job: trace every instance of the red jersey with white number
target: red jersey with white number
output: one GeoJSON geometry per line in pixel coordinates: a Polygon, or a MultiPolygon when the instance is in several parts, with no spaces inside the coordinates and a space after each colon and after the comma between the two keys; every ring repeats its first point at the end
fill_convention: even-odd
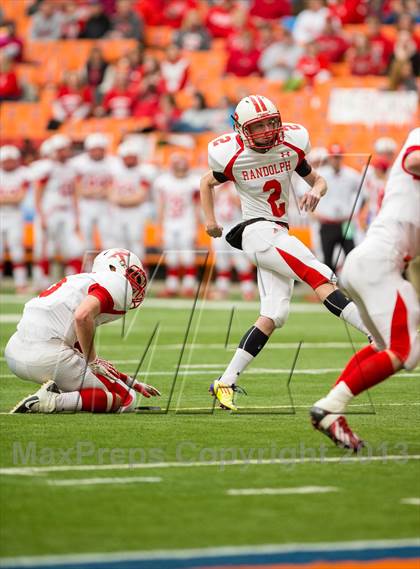
{"type": "Polygon", "coordinates": [[[121,317],[131,305],[132,288],[122,274],[108,271],[93,273],[83,273],[67,277],[47,289],[38,296],[32,299],[25,304],[23,315],[17,327],[19,334],[27,340],[47,341],[51,339],[61,339],[68,345],[74,346],[76,340],[76,335],[74,323],[74,313],[83,300],[89,295],[93,295],[99,299],[101,304],[101,312],[95,319],[96,326],[113,321],[121,317]]]}
{"type": "Polygon", "coordinates": [[[53,214],[57,211],[67,210],[70,212],[74,210],[74,196],[76,188],[76,184],[77,174],[70,161],[62,162],[49,160],[45,164],[44,174],[41,181],[45,181],[45,186],[42,197],[42,207],[44,214],[48,215],[53,214]]]}
{"type": "Polygon", "coordinates": [[[214,199],[214,205],[216,218],[221,225],[225,227],[241,222],[242,214],[240,206],[238,202],[238,196],[233,183],[231,182],[226,182],[216,188],[214,199]]]}
{"type": "Polygon", "coordinates": [[[270,220],[287,222],[287,212],[289,200],[289,192],[292,174],[310,150],[309,136],[307,130],[301,125],[289,123],[283,125],[284,131],[284,141],[265,153],[259,153],[246,146],[237,133],[229,133],[211,141],[208,147],[208,156],[209,166],[213,171],[223,173],[229,180],[233,181],[240,196],[243,220],[261,217],[270,220]]]}
{"type": "MultiPolygon", "coordinates": [[[[29,172],[27,168],[23,166],[20,166],[12,171],[6,171],[0,168],[0,204],[4,198],[4,200],[9,199],[18,194],[28,187],[29,172]]],[[[1,208],[18,208],[20,204],[4,204],[1,208]]]]}
{"type": "Polygon", "coordinates": [[[154,167],[148,164],[140,164],[130,168],[126,166],[122,160],[116,160],[112,165],[111,169],[112,179],[112,191],[113,201],[118,203],[118,198],[133,197],[137,195],[141,198],[147,192],[153,179],[154,167]]]}
{"type": "Polygon", "coordinates": [[[163,224],[178,223],[189,225],[195,223],[195,203],[198,197],[200,180],[199,177],[193,174],[189,174],[183,178],[178,178],[169,172],[163,174],[158,177],[155,183],[155,189],[156,193],[163,201],[163,224]]]}
{"type": "Polygon", "coordinates": [[[81,196],[90,199],[107,199],[107,192],[112,180],[112,165],[116,159],[110,156],[106,156],[101,160],[93,160],[87,152],[75,157],[71,162],[78,176],[81,190],[81,196]]]}
{"type": "Polygon", "coordinates": [[[388,248],[392,253],[396,252],[401,259],[413,258],[420,254],[420,178],[408,172],[405,165],[408,156],[414,151],[420,151],[420,127],[411,131],[391,169],[385,189],[385,193],[380,212],[369,228],[366,239],[375,238],[380,240],[384,247],[388,248]]]}

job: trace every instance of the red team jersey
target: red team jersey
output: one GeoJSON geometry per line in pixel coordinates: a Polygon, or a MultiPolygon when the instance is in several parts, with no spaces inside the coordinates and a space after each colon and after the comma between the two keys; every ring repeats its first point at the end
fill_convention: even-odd
{"type": "Polygon", "coordinates": [[[243,219],[247,220],[260,217],[269,220],[287,222],[287,213],[292,173],[305,157],[310,150],[309,136],[307,130],[299,124],[289,123],[283,125],[284,131],[284,141],[264,153],[258,153],[245,145],[237,133],[229,133],[211,141],[208,147],[208,155],[209,165],[212,170],[224,174],[229,180],[233,181],[240,197],[243,219]]]}

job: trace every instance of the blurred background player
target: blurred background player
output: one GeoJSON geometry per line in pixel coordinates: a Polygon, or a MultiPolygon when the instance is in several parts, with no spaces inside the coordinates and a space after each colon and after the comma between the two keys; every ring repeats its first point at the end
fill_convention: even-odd
{"type": "Polygon", "coordinates": [[[86,248],[93,250],[97,247],[94,238],[96,228],[99,235],[101,247],[106,249],[110,244],[110,221],[108,197],[111,188],[112,176],[112,165],[115,159],[107,154],[108,138],[100,133],[93,133],[86,138],[84,146],[85,152],[72,159],[71,163],[77,174],[77,184],[79,200],[80,220],[80,226],[86,248]]]}
{"type": "Polygon", "coordinates": [[[118,159],[112,164],[112,182],[109,197],[111,207],[113,239],[113,245],[124,247],[136,253],[140,258],[144,258],[145,251],[144,242],[145,221],[147,216],[150,185],[149,170],[140,163],[139,154],[139,145],[134,141],[127,140],[120,144],[117,150],[118,159]]]}
{"type": "Polygon", "coordinates": [[[8,366],[17,377],[43,385],[36,393],[25,398],[13,408],[12,413],[43,413],[89,411],[96,412],[134,411],[137,391],[146,397],[160,394],[155,388],[140,382],[117,370],[112,363],[97,356],[95,345],[96,327],[121,318],[128,310],[138,308],[144,299],[147,283],[147,279],[140,260],[131,252],[124,249],[112,249],[103,251],[95,257],[91,272],[65,277],[25,304],[24,312],[15,332],[6,346],[5,355],[8,366]]]}
{"type": "Polygon", "coordinates": [[[195,252],[195,243],[197,230],[200,218],[199,197],[199,188],[200,180],[198,176],[191,172],[187,157],[179,153],[171,154],[169,171],[160,175],[157,179],[154,187],[157,203],[157,220],[162,229],[162,244],[165,255],[166,275],[164,296],[174,296],[180,293],[186,297],[195,295],[196,275],[195,252]],[[180,278],[183,271],[181,284],[180,278]]]}
{"type": "Polygon", "coordinates": [[[36,212],[35,223],[35,257],[45,277],[49,282],[50,263],[59,254],[63,262],[66,276],[80,272],[84,248],[79,228],[79,216],[76,183],[77,174],[70,161],[71,153],[71,140],[65,135],[57,134],[50,139],[48,146],[50,158],[37,169],[33,173],[35,188],[35,208],[36,212]]]}
{"type": "Polygon", "coordinates": [[[12,264],[15,288],[18,293],[26,292],[27,280],[27,271],[25,263],[25,253],[23,245],[23,217],[21,206],[29,186],[29,176],[28,169],[20,164],[21,153],[17,147],[10,145],[0,146],[0,276],[2,276],[6,247],[12,264]]]}
{"type": "MultiPolygon", "coordinates": [[[[352,214],[360,187],[361,175],[357,170],[343,164],[345,150],[340,144],[333,144],[329,149],[329,157],[326,164],[317,169],[326,182],[329,190],[319,204],[316,210],[312,215],[317,219],[320,225],[320,239],[325,264],[335,271],[339,260],[338,256],[343,250],[346,255],[355,247],[354,236],[355,229],[352,214]],[[334,255],[335,247],[339,249],[338,254],[334,255]]],[[[359,196],[353,218],[356,216],[362,200],[359,196]]]]}
{"type": "Polygon", "coordinates": [[[361,209],[359,217],[362,229],[366,231],[379,212],[384,195],[386,182],[388,177],[389,170],[392,163],[384,156],[375,156],[372,159],[365,178],[363,186],[363,195],[364,203],[361,209]]]}
{"type": "MultiPolygon", "coordinates": [[[[212,294],[212,298],[217,299],[223,299],[228,297],[232,282],[232,268],[236,269],[240,285],[240,289],[244,300],[253,300],[255,296],[254,271],[252,266],[243,252],[234,249],[229,245],[224,236],[219,239],[213,241],[213,248],[215,252],[215,267],[216,271],[215,288],[212,294]]],[[[225,234],[241,221],[242,217],[239,197],[232,182],[227,182],[217,187],[214,201],[216,217],[224,227],[225,234]]]]}
{"type": "Polygon", "coordinates": [[[343,285],[359,307],[364,322],[372,335],[374,343],[357,352],[350,360],[328,395],[315,403],[310,412],[313,426],[328,436],[336,445],[358,451],[363,445],[362,440],[351,430],[344,416],[347,406],[354,397],[381,382],[403,368],[410,370],[415,368],[420,358],[420,341],[417,330],[420,323],[420,308],[414,288],[402,275],[408,261],[420,255],[420,127],[411,131],[391,169],[380,213],[371,225],[364,241],[346,259],[341,278],[343,285]]]}

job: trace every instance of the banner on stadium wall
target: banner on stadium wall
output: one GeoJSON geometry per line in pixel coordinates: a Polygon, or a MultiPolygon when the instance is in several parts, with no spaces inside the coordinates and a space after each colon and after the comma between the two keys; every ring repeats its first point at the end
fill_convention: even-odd
{"type": "Polygon", "coordinates": [[[328,110],[328,121],[333,124],[351,124],[358,123],[367,125],[386,124],[404,124],[416,122],[418,98],[417,93],[413,91],[402,92],[380,91],[376,89],[363,88],[333,88],[330,94],[328,110]]]}

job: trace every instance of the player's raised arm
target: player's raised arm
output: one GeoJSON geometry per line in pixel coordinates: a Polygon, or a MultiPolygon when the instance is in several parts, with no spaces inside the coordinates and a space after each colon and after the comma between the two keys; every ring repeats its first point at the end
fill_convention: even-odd
{"type": "Polygon", "coordinates": [[[312,168],[310,172],[306,176],[302,176],[305,181],[309,184],[310,188],[301,198],[299,204],[300,209],[302,210],[313,212],[317,206],[321,198],[326,194],[327,190],[327,185],[325,180],[317,171],[312,168]]]}
{"type": "Polygon", "coordinates": [[[221,237],[224,229],[218,225],[215,215],[214,206],[214,187],[220,184],[214,176],[210,169],[206,174],[203,175],[200,181],[200,193],[201,203],[204,215],[204,220],[207,234],[214,238],[221,237]]]}

